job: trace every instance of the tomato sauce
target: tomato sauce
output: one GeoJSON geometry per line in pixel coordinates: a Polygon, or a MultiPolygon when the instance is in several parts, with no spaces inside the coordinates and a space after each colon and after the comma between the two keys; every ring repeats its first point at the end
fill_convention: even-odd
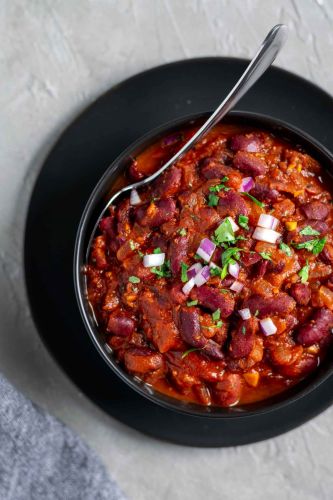
{"type": "MultiPolygon", "coordinates": [[[[332,339],[333,317],[333,261],[332,198],[324,180],[321,165],[303,150],[266,131],[226,124],[217,126],[178,162],[153,183],[136,193],[128,194],[100,221],[99,234],[95,237],[86,270],[88,296],[99,326],[114,354],[126,371],[171,397],[204,405],[229,406],[242,405],[266,399],[297,383],[318,367],[332,339]]],[[[196,131],[193,127],[161,139],[134,158],[125,176],[117,180],[117,186],[145,178],[164,164],[196,131]]]]}

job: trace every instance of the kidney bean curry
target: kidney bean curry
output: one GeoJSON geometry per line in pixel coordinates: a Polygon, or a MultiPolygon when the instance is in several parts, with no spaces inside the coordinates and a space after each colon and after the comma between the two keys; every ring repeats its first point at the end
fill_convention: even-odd
{"type": "MultiPolygon", "coordinates": [[[[152,184],[123,198],[100,222],[99,232],[94,240],[86,272],[88,297],[100,329],[118,361],[128,373],[138,377],[158,391],[175,398],[203,405],[227,406],[242,405],[266,399],[292,386],[316,369],[326,353],[332,337],[333,319],[333,257],[332,198],[323,181],[321,166],[303,150],[265,131],[221,123],[179,161],[152,184]]],[[[140,154],[132,163],[122,183],[141,179],[155,171],[187,141],[196,129],[188,128],[158,141],[140,154]]]]}

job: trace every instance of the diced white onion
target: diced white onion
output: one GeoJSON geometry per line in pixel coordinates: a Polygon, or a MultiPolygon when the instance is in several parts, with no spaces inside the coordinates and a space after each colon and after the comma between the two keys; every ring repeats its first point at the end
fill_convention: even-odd
{"type": "Polygon", "coordinates": [[[236,280],[230,287],[230,291],[231,290],[238,293],[243,289],[244,285],[244,284],[236,280]]]}
{"type": "Polygon", "coordinates": [[[232,217],[227,217],[227,218],[229,221],[231,225],[233,232],[237,232],[239,230],[239,226],[236,223],[232,217]]]}
{"type": "Polygon", "coordinates": [[[198,272],[202,269],[202,265],[199,263],[194,263],[187,271],[187,275],[188,279],[194,278],[198,272]]]}
{"type": "Polygon", "coordinates": [[[247,320],[251,318],[251,313],[249,308],[244,308],[246,309],[242,309],[238,311],[239,313],[239,314],[243,320],[247,320]]]}
{"type": "Polygon", "coordinates": [[[252,177],[247,177],[242,179],[241,186],[239,190],[241,192],[248,192],[254,187],[255,183],[252,177]]]}
{"type": "Polygon", "coordinates": [[[238,278],[240,270],[240,267],[238,263],[236,262],[232,264],[229,264],[228,266],[228,270],[229,274],[235,278],[238,278]]]}
{"type": "Polygon", "coordinates": [[[210,277],[210,273],[209,266],[204,266],[197,274],[193,279],[194,279],[194,281],[195,285],[199,287],[206,283],[210,277]]]}
{"type": "Polygon", "coordinates": [[[133,189],[130,194],[130,204],[132,205],[136,205],[140,204],[142,200],[141,199],[136,189],[133,189]]]}
{"type": "Polygon", "coordinates": [[[271,215],[267,214],[261,214],[258,221],[257,225],[263,228],[265,228],[275,230],[279,222],[279,220],[271,215]]]}
{"type": "Polygon", "coordinates": [[[158,254],[148,254],[143,257],[143,263],[144,267],[152,267],[159,266],[163,265],[163,264],[165,260],[165,253],[160,253],[158,254]]]}
{"type": "Polygon", "coordinates": [[[194,278],[191,278],[182,288],[182,292],[186,295],[188,295],[192,289],[195,285],[194,278]]]}
{"type": "Polygon", "coordinates": [[[260,325],[265,336],[269,336],[275,334],[277,330],[277,328],[271,318],[266,318],[261,320],[260,321],[260,325]]]}
{"type": "Polygon", "coordinates": [[[215,250],[216,246],[212,241],[207,238],[203,238],[205,239],[201,240],[200,244],[196,252],[201,258],[207,262],[209,262],[215,250]]]}
{"type": "Polygon", "coordinates": [[[258,240],[258,241],[262,241],[270,243],[275,244],[279,237],[281,237],[281,234],[271,229],[256,227],[256,228],[252,236],[252,238],[258,240]]]}

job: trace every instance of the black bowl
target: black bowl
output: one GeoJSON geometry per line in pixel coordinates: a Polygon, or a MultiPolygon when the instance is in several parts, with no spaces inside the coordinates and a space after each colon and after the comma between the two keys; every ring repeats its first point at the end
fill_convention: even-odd
{"type": "MultiPolygon", "coordinates": [[[[161,137],[171,134],[191,124],[198,124],[208,117],[209,113],[188,116],[166,124],[152,130],[127,148],[108,168],[98,183],[91,195],[84,210],[78,229],[74,254],[74,283],[76,295],[81,315],[88,333],[96,349],[110,368],[126,383],[134,390],[151,401],[166,408],[179,412],[201,417],[220,418],[246,417],[271,412],[292,403],[313,391],[333,374],[333,365],[330,361],[330,352],[317,370],[293,387],[271,398],[252,404],[228,408],[203,406],[193,403],[184,402],[162,394],[143,382],[137,377],[128,374],[115,359],[110,348],[106,343],[104,334],[99,331],[90,305],[86,297],[86,280],[83,272],[89,240],[97,219],[106,204],[113,183],[117,178],[128,166],[132,158],[136,156],[161,137]]],[[[304,132],[289,124],[271,117],[255,113],[235,111],[230,113],[222,122],[243,125],[269,131],[290,142],[294,145],[300,146],[321,163],[327,173],[329,183],[333,178],[333,155],[317,141],[304,132]]]]}

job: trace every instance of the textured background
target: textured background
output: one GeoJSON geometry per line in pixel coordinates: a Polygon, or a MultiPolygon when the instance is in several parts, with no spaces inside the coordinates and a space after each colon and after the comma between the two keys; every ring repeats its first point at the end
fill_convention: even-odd
{"type": "Polygon", "coordinates": [[[282,21],[290,27],[290,38],[277,64],[316,82],[329,92],[333,92],[333,0],[327,0],[185,0],[0,0],[0,270],[0,369],[25,393],[78,431],[100,455],[121,486],[133,500],[179,499],[267,500],[291,499],[296,500],[321,500],[333,498],[332,408],[311,422],[283,436],[261,443],[239,448],[207,450],[187,448],[159,442],[136,433],[108,417],[90,403],[73,385],[55,364],[43,346],[33,325],[27,305],[22,276],[22,248],[25,214],[32,187],[43,159],[63,128],[84,108],[109,87],[134,73],[162,63],[184,58],[209,55],[231,55],[250,57],[270,26],[282,21]]]}

